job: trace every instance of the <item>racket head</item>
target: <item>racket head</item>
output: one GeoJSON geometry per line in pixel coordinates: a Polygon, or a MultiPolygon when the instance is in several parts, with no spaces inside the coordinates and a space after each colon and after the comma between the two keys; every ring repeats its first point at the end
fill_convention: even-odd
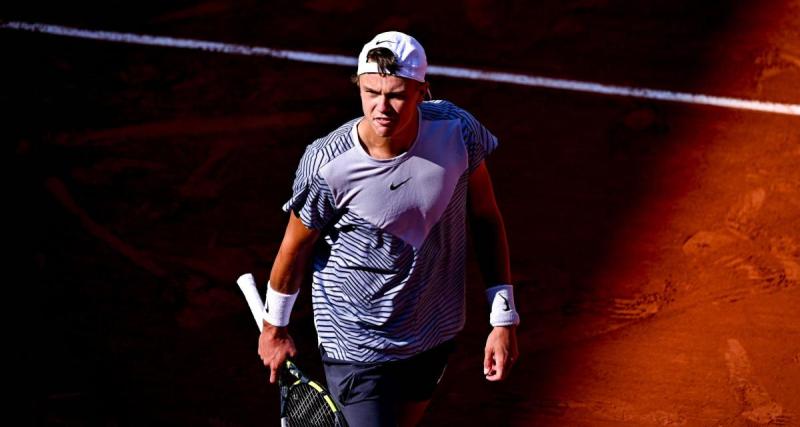
{"type": "Polygon", "coordinates": [[[281,399],[281,426],[303,426],[346,427],[347,423],[340,409],[336,404],[325,387],[305,376],[292,361],[287,360],[279,375],[279,384],[281,399]]]}

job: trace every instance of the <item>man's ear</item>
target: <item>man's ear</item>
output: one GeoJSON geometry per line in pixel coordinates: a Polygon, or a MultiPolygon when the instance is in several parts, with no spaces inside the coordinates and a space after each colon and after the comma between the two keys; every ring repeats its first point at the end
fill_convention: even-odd
{"type": "Polygon", "coordinates": [[[424,100],[428,100],[432,99],[430,93],[430,87],[429,82],[424,82],[419,85],[420,97],[419,103],[420,101],[420,103],[424,100]]]}

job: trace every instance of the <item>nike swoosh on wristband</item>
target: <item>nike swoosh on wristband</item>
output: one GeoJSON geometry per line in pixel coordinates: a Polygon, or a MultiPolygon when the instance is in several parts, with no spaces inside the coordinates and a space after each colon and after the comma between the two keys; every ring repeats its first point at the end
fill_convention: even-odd
{"type": "Polygon", "coordinates": [[[410,177],[398,184],[391,184],[390,186],[390,190],[394,191],[395,190],[406,183],[407,182],[412,178],[410,177]]]}
{"type": "Polygon", "coordinates": [[[503,296],[498,294],[499,297],[502,298],[505,305],[505,308],[502,310],[505,311],[510,311],[510,307],[507,299],[503,296]]]}

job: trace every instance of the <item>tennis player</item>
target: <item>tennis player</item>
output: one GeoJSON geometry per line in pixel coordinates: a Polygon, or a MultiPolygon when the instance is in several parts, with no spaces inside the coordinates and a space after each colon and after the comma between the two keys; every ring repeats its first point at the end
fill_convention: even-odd
{"type": "Polygon", "coordinates": [[[456,337],[465,324],[465,271],[468,222],[484,278],[492,328],[486,342],[483,369],[487,381],[504,380],[518,356],[516,333],[519,318],[514,303],[506,235],[484,158],[496,148],[498,141],[474,116],[446,100],[431,100],[426,78],[427,60],[422,46],[413,37],[399,32],[380,33],[362,48],[354,81],[359,88],[364,117],[355,118],[307,147],[297,170],[291,199],[283,206],[290,220],[270,274],[263,328],[258,351],[274,383],[277,371],[287,357],[294,356],[297,350],[286,328],[306,270],[313,269],[312,300],[316,330],[328,386],[351,426],[409,426],[418,424],[443,374],[456,337]]]}

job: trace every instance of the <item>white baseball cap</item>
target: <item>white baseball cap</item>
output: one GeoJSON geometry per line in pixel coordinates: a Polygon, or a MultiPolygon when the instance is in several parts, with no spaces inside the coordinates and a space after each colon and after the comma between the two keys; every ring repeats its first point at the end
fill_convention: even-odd
{"type": "Polygon", "coordinates": [[[370,50],[377,48],[386,48],[393,52],[397,58],[398,68],[394,75],[415,80],[419,82],[425,82],[425,76],[427,68],[427,61],[425,52],[421,44],[414,38],[406,34],[395,31],[390,31],[379,34],[364,46],[359,56],[357,75],[368,73],[377,73],[380,71],[376,62],[368,62],[367,57],[370,50]]]}

